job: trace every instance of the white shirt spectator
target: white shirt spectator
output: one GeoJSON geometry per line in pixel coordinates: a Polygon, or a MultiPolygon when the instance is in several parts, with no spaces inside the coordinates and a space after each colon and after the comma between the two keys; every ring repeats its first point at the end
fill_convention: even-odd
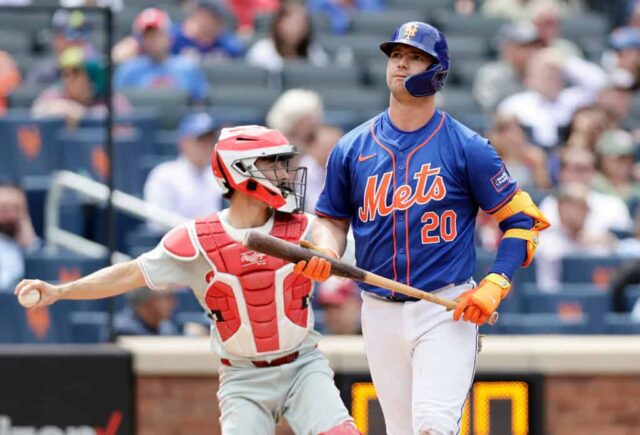
{"type": "MultiPolygon", "coordinates": [[[[569,124],[573,115],[579,108],[589,105],[595,101],[599,90],[606,85],[607,77],[603,70],[595,64],[573,57],[565,61],[562,72],[569,82],[574,84],[574,86],[560,90],[554,99],[547,98],[535,89],[524,91],[508,97],[499,104],[498,111],[515,114],[518,118],[520,123],[531,128],[534,142],[545,147],[553,147],[559,143],[558,129],[569,124]]],[[[530,62],[536,62],[536,56],[530,62]]],[[[528,72],[527,74],[535,74],[535,72],[528,72]]],[[[527,77],[526,81],[532,80],[527,77]]],[[[534,65],[531,69],[539,65],[534,65]]]]}
{"type": "MultiPolygon", "coordinates": [[[[615,230],[626,231],[632,230],[633,222],[628,209],[624,202],[619,198],[591,190],[587,198],[588,205],[590,210],[585,223],[585,230],[592,232],[598,232],[615,230]]],[[[540,205],[540,209],[550,222],[552,227],[558,225],[559,221],[557,201],[555,196],[550,195],[543,199],[540,205]]]]}
{"type": "Polygon", "coordinates": [[[144,186],[144,200],[171,210],[185,217],[185,220],[208,215],[221,209],[222,205],[222,192],[213,177],[210,167],[199,168],[187,160],[183,155],[174,160],[160,164],[151,171],[144,186]]]}
{"type": "Polygon", "coordinates": [[[5,290],[10,290],[12,291],[17,282],[24,277],[25,268],[24,259],[24,254],[20,246],[15,241],[4,235],[0,234],[0,291],[5,290]]]}

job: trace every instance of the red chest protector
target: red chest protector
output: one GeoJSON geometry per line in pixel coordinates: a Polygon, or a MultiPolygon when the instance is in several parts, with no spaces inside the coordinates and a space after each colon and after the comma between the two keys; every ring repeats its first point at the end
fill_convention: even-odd
{"type": "MultiPolygon", "coordinates": [[[[255,350],[259,353],[280,351],[291,347],[290,340],[282,336],[292,329],[292,335],[298,335],[302,332],[306,333],[309,316],[309,296],[311,289],[311,282],[300,275],[280,271],[285,267],[292,267],[288,262],[257,252],[248,250],[242,244],[235,241],[226,233],[217,215],[216,214],[195,221],[195,229],[201,250],[216,268],[206,276],[209,286],[205,295],[206,304],[211,311],[216,321],[216,327],[223,345],[236,334],[241,337],[253,336],[255,350]],[[237,334],[242,327],[250,326],[251,334],[237,334]],[[240,287],[234,285],[235,279],[231,277],[224,279],[222,274],[227,274],[237,278],[240,287]],[[283,323],[283,316],[289,321],[283,323]]],[[[309,223],[305,214],[291,214],[277,213],[271,235],[295,243],[299,242],[309,223]]],[[[233,351],[237,347],[245,349],[247,343],[238,343],[238,346],[228,343],[233,351]]]]}

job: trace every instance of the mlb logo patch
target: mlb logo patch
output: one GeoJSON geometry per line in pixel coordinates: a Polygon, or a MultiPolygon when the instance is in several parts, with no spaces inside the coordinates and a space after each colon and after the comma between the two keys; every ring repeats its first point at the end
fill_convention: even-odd
{"type": "Polygon", "coordinates": [[[502,166],[499,172],[492,176],[490,180],[494,188],[497,192],[501,192],[508,185],[511,180],[509,173],[507,171],[505,166],[502,166]]]}

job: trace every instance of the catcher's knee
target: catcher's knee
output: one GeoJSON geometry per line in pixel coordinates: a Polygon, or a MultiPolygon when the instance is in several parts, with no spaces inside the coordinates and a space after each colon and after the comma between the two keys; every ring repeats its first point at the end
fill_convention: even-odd
{"type": "Polygon", "coordinates": [[[327,431],[321,433],[318,435],[362,435],[360,431],[357,428],[353,421],[345,421],[339,425],[332,428],[327,431]]]}

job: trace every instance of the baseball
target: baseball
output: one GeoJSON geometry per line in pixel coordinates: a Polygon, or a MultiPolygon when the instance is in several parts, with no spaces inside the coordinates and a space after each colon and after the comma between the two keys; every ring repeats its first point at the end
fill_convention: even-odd
{"type": "Polygon", "coordinates": [[[18,300],[21,305],[26,308],[30,308],[37,304],[40,300],[41,296],[40,292],[37,290],[31,290],[25,293],[21,293],[18,297],[18,300]]]}

